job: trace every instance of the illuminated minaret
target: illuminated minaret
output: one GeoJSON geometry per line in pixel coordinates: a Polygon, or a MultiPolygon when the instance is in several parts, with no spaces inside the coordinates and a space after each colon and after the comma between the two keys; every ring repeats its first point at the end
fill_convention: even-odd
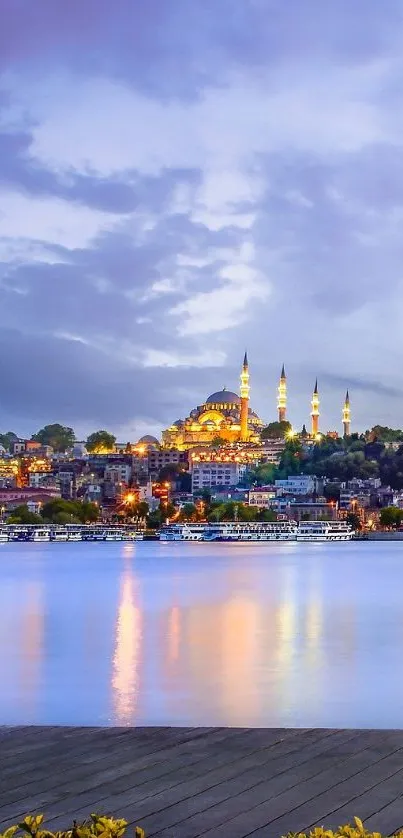
{"type": "Polygon", "coordinates": [[[349,394],[348,390],[347,390],[344,404],[342,418],[343,424],[343,428],[344,436],[350,436],[351,420],[351,414],[349,394]]]}
{"type": "Polygon", "coordinates": [[[313,394],[311,404],[312,409],[311,412],[311,433],[314,438],[319,432],[319,404],[318,385],[316,380],[313,394]]]}
{"type": "Polygon", "coordinates": [[[249,395],[250,391],[249,382],[249,372],[247,354],[245,351],[245,354],[240,379],[241,414],[240,417],[241,433],[240,437],[241,441],[248,441],[248,423],[249,401],[249,395]]]}
{"type": "Polygon", "coordinates": [[[283,364],[279,383],[278,390],[278,397],[277,401],[278,413],[278,421],[282,422],[286,421],[287,394],[287,387],[285,369],[283,364]]]}

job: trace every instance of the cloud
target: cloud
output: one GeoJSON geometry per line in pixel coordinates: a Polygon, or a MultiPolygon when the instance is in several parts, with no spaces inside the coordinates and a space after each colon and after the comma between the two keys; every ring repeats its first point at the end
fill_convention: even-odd
{"type": "Polygon", "coordinates": [[[401,54],[402,7],[397,0],[381,6],[375,0],[284,2],[273,0],[200,0],[148,1],[133,12],[131,0],[116,0],[113,6],[101,0],[71,0],[67,9],[48,0],[38,3],[3,1],[0,41],[0,337],[3,392],[0,408],[0,428],[14,420],[23,433],[36,421],[67,421],[84,430],[108,424],[114,429],[156,428],[182,415],[220,385],[237,386],[240,359],[247,344],[251,359],[253,405],[268,420],[275,415],[275,387],[283,360],[289,372],[290,414],[296,427],[309,419],[309,400],[316,374],[320,380],[324,427],[339,426],[343,391],[350,386],[354,425],[368,427],[370,420],[399,425],[399,392],[395,370],[403,365],[403,303],[401,226],[403,217],[401,54]]]}

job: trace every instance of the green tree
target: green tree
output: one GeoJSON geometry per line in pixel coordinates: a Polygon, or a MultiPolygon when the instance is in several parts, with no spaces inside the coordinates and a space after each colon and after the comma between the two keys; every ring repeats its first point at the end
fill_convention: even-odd
{"type": "Polygon", "coordinates": [[[52,447],[55,452],[65,452],[66,450],[74,445],[75,435],[72,428],[56,423],[54,424],[46,425],[30,438],[38,442],[42,445],[47,445],[52,447]]]}
{"type": "Polygon", "coordinates": [[[179,520],[182,521],[197,521],[199,517],[198,509],[193,503],[187,503],[183,505],[180,511],[179,520]]]}
{"type": "Polygon", "coordinates": [[[270,423],[262,430],[261,435],[261,440],[270,439],[276,439],[285,438],[292,431],[292,427],[290,422],[286,421],[275,421],[270,423]]]}
{"type": "Polygon", "coordinates": [[[86,448],[88,452],[99,454],[110,453],[114,451],[116,442],[116,437],[105,430],[99,430],[89,435],[86,441],[86,448]]]}
{"type": "Polygon", "coordinates": [[[403,511],[396,507],[392,506],[383,508],[380,513],[380,522],[382,526],[390,528],[396,528],[401,526],[403,515],[403,511]]]}
{"type": "Polygon", "coordinates": [[[361,521],[359,515],[355,513],[351,512],[349,512],[346,517],[346,521],[349,526],[356,531],[359,531],[361,528],[361,521]]]}
{"type": "Polygon", "coordinates": [[[393,429],[386,426],[376,425],[370,430],[366,430],[365,437],[367,441],[372,442],[376,441],[385,443],[398,442],[403,442],[403,431],[399,429],[393,429]]]}
{"type": "Polygon", "coordinates": [[[212,448],[217,449],[227,444],[225,439],[219,436],[217,436],[212,439],[211,444],[210,444],[212,448]]]}
{"type": "Polygon", "coordinates": [[[99,508],[96,504],[86,501],[81,501],[77,500],[71,501],[60,498],[55,498],[43,505],[41,512],[42,518],[48,523],[59,523],[63,524],[72,523],[92,523],[97,521],[99,516],[99,508]]]}
{"type": "Polygon", "coordinates": [[[324,495],[327,500],[334,501],[338,503],[340,500],[340,485],[333,483],[327,483],[324,488],[324,495]]]}
{"type": "Polygon", "coordinates": [[[43,520],[40,515],[30,512],[26,503],[15,508],[12,513],[7,520],[8,523],[23,524],[42,524],[43,520]]]}
{"type": "Polygon", "coordinates": [[[18,438],[14,432],[9,432],[4,434],[0,434],[0,445],[4,447],[6,451],[10,452],[12,446],[15,441],[18,441],[18,438]]]}

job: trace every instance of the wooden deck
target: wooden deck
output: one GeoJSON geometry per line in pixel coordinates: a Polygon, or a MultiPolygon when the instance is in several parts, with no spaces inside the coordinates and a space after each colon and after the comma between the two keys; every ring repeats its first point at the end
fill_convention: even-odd
{"type": "Polygon", "coordinates": [[[46,812],[48,827],[55,829],[71,824],[73,818],[84,818],[92,812],[115,814],[143,827],[148,835],[163,838],[195,838],[199,836],[241,838],[251,835],[279,838],[289,830],[301,830],[317,824],[336,826],[359,815],[369,827],[390,835],[403,825],[403,731],[260,730],[222,729],[125,729],[53,728],[0,728],[0,830],[29,812],[46,812]]]}

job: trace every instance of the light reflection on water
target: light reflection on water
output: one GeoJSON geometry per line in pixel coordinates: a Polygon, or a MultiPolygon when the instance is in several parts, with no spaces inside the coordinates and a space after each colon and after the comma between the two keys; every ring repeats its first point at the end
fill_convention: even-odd
{"type": "Polygon", "coordinates": [[[133,544],[64,544],[0,545],[0,724],[141,724],[275,726],[403,727],[403,545],[395,543],[223,545],[137,543],[133,544]]]}

